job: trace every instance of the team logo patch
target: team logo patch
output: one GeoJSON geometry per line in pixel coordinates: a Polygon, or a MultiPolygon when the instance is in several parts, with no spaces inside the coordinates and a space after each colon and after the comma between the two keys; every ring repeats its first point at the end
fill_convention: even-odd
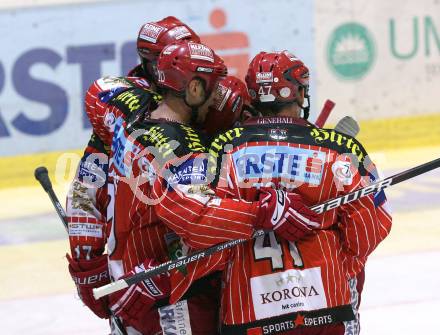
{"type": "Polygon", "coordinates": [[[287,129],[281,129],[277,128],[275,129],[270,129],[269,132],[269,137],[275,140],[283,140],[287,139],[288,135],[288,133],[287,129]]]}
{"type": "Polygon", "coordinates": [[[352,169],[351,162],[347,161],[337,160],[332,166],[332,171],[335,178],[337,180],[343,185],[351,185],[353,181],[353,177],[354,175],[352,169]]]}
{"type": "Polygon", "coordinates": [[[191,36],[191,34],[189,30],[184,26],[179,26],[174,28],[169,31],[170,35],[174,37],[177,40],[183,39],[183,38],[191,36]]]}
{"type": "Polygon", "coordinates": [[[157,175],[153,166],[148,160],[146,157],[141,157],[138,161],[138,165],[141,172],[143,176],[147,178],[148,182],[152,185],[156,179],[157,175]]]}
{"type": "Polygon", "coordinates": [[[256,75],[256,83],[271,83],[274,81],[273,77],[273,73],[271,72],[257,72],[256,75]]]}
{"type": "Polygon", "coordinates": [[[190,53],[190,57],[193,59],[197,59],[209,61],[209,62],[214,63],[214,55],[212,50],[208,47],[204,45],[196,43],[190,43],[192,42],[188,43],[190,53]]]}
{"type": "Polygon", "coordinates": [[[104,118],[104,124],[107,128],[111,128],[115,123],[116,119],[115,115],[112,113],[107,113],[104,118]]]}
{"type": "Polygon", "coordinates": [[[139,35],[140,38],[150,42],[152,43],[156,43],[157,39],[160,34],[164,29],[163,27],[150,23],[146,23],[143,27],[139,35]]]}

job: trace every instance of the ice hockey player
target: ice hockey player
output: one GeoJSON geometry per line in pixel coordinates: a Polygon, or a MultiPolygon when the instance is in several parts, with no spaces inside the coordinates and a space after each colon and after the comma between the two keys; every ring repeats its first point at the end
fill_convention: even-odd
{"type": "Polygon", "coordinates": [[[246,84],[241,80],[234,76],[228,76],[219,82],[217,88],[217,92],[212,105],[208,107],[209,109],[204,121],[203,122],[203,131],[209,136],[213,136],[229,129],[234,125],[242,120],[243,114],[253,112],[250,101],[250,97],[248,93],[246,84]]]}
{"type": "MultiPolygon", "coordinates": [[[[315,233],[301,238],[287,240],[276,231],[187,265],[187,275],[176,271],[172,276],[172,301],[177,300],[195,278],[201,277],[215,270],[223,270],[221,318],[221,334],[345,334],[355,317],[351,304],[350,289],[347,279],[361,271],[368,256],[389,233],[392,221],[381,204],[371,195],[324,213],[318,223],[309,222],[315,233]]],[[[367,172],[363,164],[366,154],[361,144],[355,139],[332,130],[316,128],[301,117],[304,101],[308,96],[309,71],[301,61],[288,52],[267,53],[262,51],[251,61],[246,80],[253,104],[263,117],[248,120],[245,124],[217,136],[210,147],[211,161],[215,163],[208,168],[218,176],[216,192],[219,196],[233,197],[250,201],[261,200],[267,195],[263,190],[284,189],[293,190],[299,194],[289,200],[310,206],[361,187],[367,172]]]]}
{"type": "Polygon", "coordinates": [[[157,22],[149,22],[142,25],[138,34],[136,45],[138,56],[139,54],[140,63],[131,70],[127,75],[130,76],[146,78],[152,86],[151,89],[157,91],[157,59],[160,53],[166,45],[170,44],[177,41],[190,40],[199,43],[201,38],[187,25],[175,17],[173,16],[169,16],[157,22]]]}
{"type": "MultiPolygon", "coordinates": [[[[116,118],[123,115],[116,109],[101,119],[97,119],[97,110],[105,104],[104,100],[116,92],[111,90],[122,90],[137,87],[153,90],[156,86],[154,72],[156,60],[160,52],[168,43],[180,40],[192,40],[197,42],[201,39],[192,29],[175,17],[169,16],[157,22],[150,22],[142,25],[138,35],[137,48],[142,63],[131,71],[127,78],[102,78],[94,82],[86,94],[85,102],[87,113],[94,129],[93,133],[82,157],[67,197],[66,207],[69,223],[69,240],[72,254],[67,256],[69,263],[69,271],[76,284],[80,298],[98,317],[109,318],[109,311],[106,299],[95,301],[91,295],[92,288],[100,286],[109,282],[107,256],[103,254],[107,239],[105,231],[108,199],[107,194],[107,182],[108,152],[112,137],[111,132],[116,118]],[[103,101],[95,101],[99,97],[103,101]]],[[[150,102],[144,101],[144,111],[154,109],[161,97],[153,93],[149,96],[154,100],[150,102]]],[[[132,114],[133,108],[123,111],[132,114]]]]}
{"type": "MultiPolygon", "coordinates": [[[[118,278],[132,272],[140,263],[144,268],[150,265],[150,257],[162,262],[171,258],[169,245],[174,251],[180,243],[178,236],[191,248],[203,248],[225,241],[243,237],[248,239],[256,229],[263,228],[274,230],[286,238],[293,239],[312,231],[305,221],[312,224],[317,215],[306,209],[300,201],[290,202],[291,195],[286,192],[268,192],[267,196],[254,202],[243,201],[238,199],[219,199],[206,184],[206,167],[207,161],[202,137],[189,125],[197,120],[201,121],[213,99],[213,93],[220,78],[226,75],[226,69],[220,58],[207,45],[191,42],[180,42],[168,46],[162,51],[157,64],[159,83],[162,87],[164,100],[151,114],[151,119],[126,122],[117,119],[111,153],[109,191],[113,202],[108,207],[115,210],[111,218],[113,223],[109,241],[110,266],[113,277],[118,278]],[[279,220],[274,225],[271,219],[275,212],[279,220]],[[291,212],[297,213],[298,217],[292,216],[291,212]],[[284,204],[277,205],[281,198],[284,204]]],[[[112,308],[116,314],[121,316],[142,333],[151,332],[144,316],[154,294],[149,287],[141,283],[121,292],[115,300],[110,296],[112,308]]],[[[193,334],[206,333],[215,333],[217,325],[214,321],[217,316],[208,314],[213,311],[212,305],[192,304],[193,297],[179,303],[180,313],[186,315],[183,331],[190,329],[193,334]],[[192,321],[189,316],[203,307],[196,320],[192,321]]],[[[161,319],[166,318],[168,311],[159,311],[161,319]]],[[[185,274],[185,268],[178,270],[185,274]]],[[[111,100],[117,102],[117,96],[111,100]]]]}

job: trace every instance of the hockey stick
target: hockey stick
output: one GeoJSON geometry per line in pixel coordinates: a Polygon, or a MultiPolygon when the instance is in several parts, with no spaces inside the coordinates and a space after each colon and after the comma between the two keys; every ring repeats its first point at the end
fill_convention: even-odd
{"type": "Polygon", "coordinates": [[[356,121],[356,120],[349,116],[344,116],[343,118],[339,120],[334,129],[339,132],[344,133],[342,134],[348,135],[352,137],[356,137],[358,134],[360,130],[359,124],[356,121]]]}
{"type": "Polygon", "coordinates": [[[327,120],[329,116],[335,105],[336,104],[332,101],[328,99],[327,99],[315,123],[315,124],[318,128],[322,128],[327,120]]]}
{"type": "MultiPolygon", "coordinates": [[[[35,177],[40,183],[43,188],[47,193],[53,205],[65,228],[68,233],[68,228],[67,215],[57,197],[53,189],[51,181],[49,177],[47,168],[43,166],[44,167],[39,167],[35,169],[34,174],[35,177]]],[[[111,325],[116,328],[114,329],[117,332],[112,334],[126,335],[124,328],[120,320],[112,315],[111,320],[111,325]]]]}
{"type": "MultiPolygon", "coordinates": [[[[178,259],[170,261],[136,274],[130,277],[116,281],[98,288],[93,289],[93,296],[97,299],[135,284],[146,279],[154,276],[163,272],[169,271],[179,267],[206,257],[215,253],[250,240],[243,239],[239,239],[219,244],[206,249],[178,259]]],[[[440,158],[434,160],[399,173],[347,194],[327,201],[310,208],[319,214],[329,210],[334,209],[342,205],[350,203],[370,194],[380,191],[388,187],[425,173],[440,167],[440,158]]],[[[254,233],[253,238],[261,236],[265,233],[262,229],[254,233]]]]}
{"type": "Polygon", "coordinates": [[[52,187],[52,184],[49,177],[47,167],[39,167],[35,169],[34,174],[35,177],[40,183],[43,188],[47,193],[54,207],[64,226],[67,232],[68,232],[67,216],[56,195],[52,187]]]}

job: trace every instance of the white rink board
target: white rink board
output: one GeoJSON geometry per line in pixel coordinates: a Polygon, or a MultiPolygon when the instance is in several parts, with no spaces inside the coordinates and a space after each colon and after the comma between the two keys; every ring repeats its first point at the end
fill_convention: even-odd
{"type": "MultiPolygon", "coordinates": [[[[263,0],[238,2],[230,0],[197,1],[187,0],[139,1],[135,0],[124,2],[110,1],[0,10],[0,32],[2,36],[2,47],[0,51],[0,156],[81,148],[85,144],[90,131],[82,120],[82,98],[85,90],[91,81],[104,74],[122,74],[138,60],[133,46],[140,25],[146,21],[157,20],[168,15],[176,15],[191,26],[224,57],[240,65],[240,75],[244,72],[250,59],[259,51],[290,49],[311,68],[312,122],[327,97],[338,103],[329,121],[334,122],[344,115],[355,115],[360,121],[440,112],[440,106],[436,94],[440,85],[440,1],[423,0],[423,6],[414,1],[401,0],[359,2],[288,0],[276,1],[276,7],[263,0]],[[329,58],[337,68],[330,66],[329,58]]],[[[231,72],[235,73],[237,67],[231,66],[231,72]]]]}
{"type": "Polygon", "coordinates": [[[416,114],[436,113],[440,111],[438,96],[440,81],[440,2],[424,0],[420,1],[401,0],[381,1],[348,1],[331,0],[317,2],[318,7],[315,14],[317,79],[318,105],[329,97],[338,103],[331,120],[335,120],[349,113],[355,113],[358,119],[369,119],[389,117],[408,116],[416,114]],[[359,33],[350,22],[364,26],[369,36],[365,38],[365,34],[359,33]],[[336,48],[330,48],[334,39],[341,39],[336,48]],[[366,70],[355,73],[356,66],[360,67],[364,66],[366,70]],[[330,64],[329,59],[333,59],[333,64],[337,63],[336,70],[330,64]],[[374,47],[374,55],[369,56],[370,49],[374,47]],[[332,35],[343,24],[338,34],[332,35]]]}
{"type": "Polygon", "coordinates": [[[77,148],[85,145],[91,129],[84,129],[81,112],[83,94],[92,81],[105,74],[123,74],[138,61],[134,44],[140,25],[146,21],[158,20],[169,15],[175,15],[195,29],[215,49],[221,48],[219,54],[242,62],[241,73],[246,69],[249,61],[260,50],[276,50],[283,49],[298,50],[297,55],[314,69],[314,55],[312,35],[313,11],[313,2],[302,0],[287,0],[277,1],[277,6],[267,6],[267,2],[249,0],[237,2],[232,0],[212,1],[191,1],[170,0],[166,1],[139,1],[84,4],[0,11],[0,33],[2,37],[2,46],[0,53],[0,156],[77,148]],[[11,26],[20,28],[11,30],[11,26]]]}

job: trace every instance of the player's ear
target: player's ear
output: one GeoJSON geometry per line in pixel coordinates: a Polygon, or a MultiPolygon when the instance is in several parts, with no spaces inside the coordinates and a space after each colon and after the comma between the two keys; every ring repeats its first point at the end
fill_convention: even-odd
{"type": "Polygon", "coordinates": [[[192,79],[188,84],[187,88],[187,92],[190,96],[195,97],[199,97],[203,95],[204,93],[204,89],[202,81],[196,78],[194,79],[192,79]]]}
{"type": "Polygon", "coordinates": [[[304,102],[305,95],[305,91],[304,87],[299,87],[298,91],[297,92],[297,102],[302,106],[304,102]]]}

